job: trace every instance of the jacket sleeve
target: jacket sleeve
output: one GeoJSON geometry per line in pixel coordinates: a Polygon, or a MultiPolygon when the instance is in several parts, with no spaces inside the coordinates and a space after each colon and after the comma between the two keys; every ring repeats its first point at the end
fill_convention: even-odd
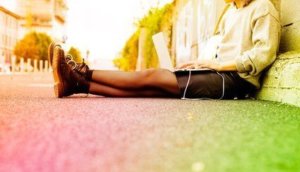
{"type": "Polygon", "coordinates": [[[272,15],[269,13],[260,17],[253,21],[252,28],[252,42],[254,46],[253,48],[245,52],[240,56],[236,58],[236,65],[239,73],[247,73],[248,75],[255,76],[259,75],[262,71],[274,62],[276,58],[276,54],[278,49],[280,37],[280,29],[281,29],[279,21],[272,15]]]}

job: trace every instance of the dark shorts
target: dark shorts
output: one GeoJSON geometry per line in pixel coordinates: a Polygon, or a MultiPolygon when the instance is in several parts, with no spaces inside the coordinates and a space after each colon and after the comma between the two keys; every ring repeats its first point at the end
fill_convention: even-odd
{"type": "Polygon", "coordinates": [[[211,99],[229,99],[240,98],[238,99],[244,98],[255,90],[255,86],[254,86],[245,80],[240,77],[236,72],[226,72],[204,71],[178,71],[173,73],[176,75],[182,98],[188,98],[211,99]]]}

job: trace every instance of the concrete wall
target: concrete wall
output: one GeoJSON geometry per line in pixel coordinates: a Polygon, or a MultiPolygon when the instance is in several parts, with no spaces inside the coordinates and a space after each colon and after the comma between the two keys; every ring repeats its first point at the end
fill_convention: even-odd
{"type": "Polygon", "coordinates": [[[267,73],[263,80],[263,85],[262,89],[258,92],[257,97],[258,99],[275,101],[290,104],[295,105],[300,107],[300,53],[294,52],[289,52],[287,53],[281,54],[273,65],[271,69],[267,73]]]}
{"type": "Polygon", "coordinates": [[[300,5],[299,0],[287,0],[281,2],[281,19],[283,28],[282,29],[281,51],[282,52],[291,51],[295,51],[300,50],[300,5]]]}
{"type": "Polygon", "coordinates": [[[300,9],[300,4],[298,0],[290,0],[286,1],[276,2],[278,6],[280,3],[281,14],[282,36],[280,46],[280,52],[277,59],[264,78],[263,81],[262,89],[258,92],[257,97],[258,99],[276,101],[290,104],[295,105],[300,107],[300,9]]]}

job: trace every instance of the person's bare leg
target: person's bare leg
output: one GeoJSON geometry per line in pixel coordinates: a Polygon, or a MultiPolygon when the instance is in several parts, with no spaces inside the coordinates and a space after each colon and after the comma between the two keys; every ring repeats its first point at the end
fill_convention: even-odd
{"type": "Polygon", "coordinates": [[[90,84],[89,93],[93,94],[98,95],[109,97],[173,97],[171,98],[179,97],[179,92],[178,94],[170,93],[166,91],[160,89],[154,88],[146,88],[133,90],[129,90],[111,87],[112,86],[103,85],[98,83],[92,82],[90,82],[90,84]]]}
{"type": "Polygon", "coordinates": [[[162,69],[149,69],[144,71],[134,72],[111,71],[101,70],[94,70],[92,76],[91,80],[100,84],[109,86],[123,90],[132,90],[148,88],[154,88],[163,90],[172,94],[179,94],[180,91],[178,85],[176,77],[174,73],[168,70],[162,69]]]}

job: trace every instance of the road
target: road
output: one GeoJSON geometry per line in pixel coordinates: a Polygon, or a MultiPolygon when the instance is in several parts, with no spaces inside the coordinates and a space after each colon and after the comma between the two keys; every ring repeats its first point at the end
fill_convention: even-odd
{"type": "Polygon", "coordinates": [[[119,98],[106,98],[90,95],[77,95],[69,98],[61,99],[54,98],[51,75],[47,74],[0,76],[0,172],[159,172],[202,172],[266,171],[300,171],[300,108],[269,102],[254,100],[241,100],[219,101],[215,100],[201,101],[191,101],[171,99],[119,98]]]}

